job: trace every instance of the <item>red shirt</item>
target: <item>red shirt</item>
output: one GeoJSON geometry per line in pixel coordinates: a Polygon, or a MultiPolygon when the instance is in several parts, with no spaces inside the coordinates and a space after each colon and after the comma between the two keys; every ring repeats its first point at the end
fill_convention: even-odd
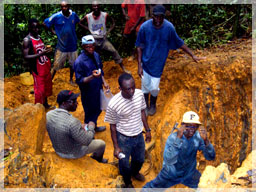
{"type": "MultiPolygon", "coordinates": [[[[37,72],[39,76],[45,76],[49,74],[50,73],[51,65],[50,59],[45,55],[43,55],[36,59],[36,66],[37,72]]],[[[43,42],[42,42],[41,38],[37,39],[36,39],[31,36],[30,37],[32,42],[33,48],[34,53],[38,53],[42,52],[42,51],[45,47],[43,42]]]]}
{"type": "MultiPolygon", "coordinates": [[[[145,4],[144,0],[134,0],[134,2],[135,3],[131,4],[131,0],[123,0],[125,1],[121,4],[122,8],[127,8],[128,12],[128,16],[131,18],[126,22],[124,33],[125,34],[130,34],[131,30],[131,29],[136,23],[140,17],[145,17],[145,4]]],[[[137,26],[136,30],[138,33],[140,26],[140,25],[145,21],[143,21],[137,26]]]]}

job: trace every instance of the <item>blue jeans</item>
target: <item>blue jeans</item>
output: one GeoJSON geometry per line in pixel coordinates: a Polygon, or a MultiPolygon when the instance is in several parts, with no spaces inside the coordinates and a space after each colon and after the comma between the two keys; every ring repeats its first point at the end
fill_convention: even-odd
{"type": "Polygon", "coordinates": [[[119,147],[123,152],[125,154],[125,158],[119,160],[119,169],[120,173],[123,177],[125,184],[127,185],[131,183],[131,176],[134,175],[138,174],[144,162],[145,156],[145,145],[144,138],[142,134],[142,133],[134,137],[130,137],[123,135],[118,132],[117,133],[117,140],[119,147]],[[129,159],[131,155],[131,164],[130,166],[129,159]]]}

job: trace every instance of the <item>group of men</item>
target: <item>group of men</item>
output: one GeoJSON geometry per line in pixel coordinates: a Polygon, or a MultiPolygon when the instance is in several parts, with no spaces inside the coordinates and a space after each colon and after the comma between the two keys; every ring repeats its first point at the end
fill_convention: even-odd
{"type": "MultiPolygon", "coordinates": [[[[47,113],[47,129],[55,151],[62,158],[74,159],[82,157],[87,154],[93,153],[91,157],[102,163],[107,163],[107,159],[103,158],[105,147],[105,141],[94,138],[95,131],[103,131],[107,128],[97,126],[97,119],[101,112],[100,103],[100,92],[103,85],[108,91],[109,87],[104,77],[103,66],[99,55],[96,50],[106,50],[111,52],[115,61],[123,69],[124,73],[120,75],[118,80],[120,91],[110,100],[104,120],[110,124],[111,136],[114,148],[114,156],[119,159],[119,170],[124,180],[125,188],[133,188],[131,177],[143,182],[146,178],[140,173],[145,157],[145,144],[143,134],[143,127],[146,133],[145,138],[146,142],[151,142],[151,130],[148,125],[146,115],[154,115],[156,111],[156,103],[160,80],[168,54],[169,50],[181,48],[192,57],[195,62],[203,58],[196,57],[178,36],[173,25],[165,19],[165,7],[157,4],[153,9],[153,18],[143,22],[145,8],[143,4],[129,4],[132,0],[125,0],[122,6],[127,21],[124,34],[128,36],[135,33],[138,58],[138,74],[141,78],[141,90],[135,88],[135,82],[133,77],[123,66],[122,59],[111,43],[107,40],[106,36],[114,27],[114,20],[106,13],[100,11],[98,3],[94,1],[92,5],[92,12],[80,20],[76,14],[69,9],[69,5],[65,2],[61,2],[61,11],[44,20],[45,27],[51,30],[58,38],[53,67],[51,72],[51,64],[47,54],[53,50],[44,46],[38,32],[39,22],[34,19],[29,20],[29,34],[24,38],[23,47],[24,58],[29,61],[34,79],[35,101],[42,104],[48,109],[47,97],[51,95],[52,80],[57,70],[63,67],[64,63],[68,57],[70,68],[70,82],[73,83],[73,75],[74,71],[81,94],[81,99],[85,114],[84,125],[69,113],[75,111],[77,107],[77,97],[80,95],[68,90],[61,91],[57,97],[58,108],[47,113]],[[83,50],[78,57],[77,50],[77,39],[75,28],[77,23],[90,31],[92,35],[83,36],[81,42],[83,50]],[[112,25],[107,32],[106,28],[107,20],[112,20],[112,25]],[[83,24],[84,20],[88,22],[88,27],[83,24]],[[135,19],[134,14],[136,9],[138,13],[135,19]],[[128,14],[126,14],[125,8],[128,8],[128,14]],[[55,31],[50,27],[55,25],[55,31]]],[[[207,160],[215,159],[215,152],[207,137],[206,129],[200,126],[199,116],[194,112],[190,111],[184,114],[181,126],[177,132],[171,134],[167,140],[164,155],[163,169],[155,179],[143,186],[147,188],[164,188],[180,183],[194,188],[198,185],[200,174],[196,169],[196,152],[201,149],[207,160]]]]}
{"type": "Polygon", "coordinates": [[[29,19],[28,26],[29,34],[23,39],[23,55],[29,66],[34,79],[34,83],[35,103],[41,103],[47,108],[52,107],[47,104],[47,97],[52,94],[52,80],[59,69],[63,68],[66,61],[68,59],[70,70],[70,83],[74,84],[73,80],[74,70],[74,63],[78,57],[77,48],[77,44],[76,25],[78,24],[85,29],[90,31],[95,40],[95,47],[98,52],[102,50],[108,51],[112,56],[116,63],[119,64],[123,71],[124,72],[131,73],[124,67],[122,59],[114,47],[107,39],[107,34],[115,27],[114,21],[107,13],[100,11],[100,7],[97,1],[92,2],[92,12],[88,14],[82,19],[80,20],[76,13],[70,9],[69,3],[63,1],[61,4],[61,10],[43,21],[43,26],[53,34],[57,36],[57,44],[54,57],[54,62],[51,70],[51,63],[48,54],[53,51],[51,47],[45,47],[39,35],[40,23],[35,19],[29,19]],[[106,21],[111,20],[112,24],[107,32],[106,21]],[[89,27],[82,25],[86,18],[89,27]]]}

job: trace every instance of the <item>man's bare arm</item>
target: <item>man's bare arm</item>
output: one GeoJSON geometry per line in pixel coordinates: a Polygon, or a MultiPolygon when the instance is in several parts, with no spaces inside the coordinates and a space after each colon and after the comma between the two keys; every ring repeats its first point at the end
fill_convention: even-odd
{"type": "Polygon", "coordinates": [[[137,56],[138,66],[138,74],[140,77],[141,79],[143,75],[142,65],[141,61],[142,57],[142,49],[139,47],[137,47],[137,51],[138,57],[137,56]]]}
{"type": "Polygon", "coordinates": [[[111,19],[111,25],[109,29],[110,30],[108,30],[106,35],[107,35],[112,31],[115,26],[115,22],[113,18],[111,16],[107,15],[107,22],[110,22],[111,19]]]}
{"type": "Polygon", "coordinates": [[[117,132],[116,129],[116,124],[110,124],[111,136],[114,148],[114,155],[117,159],[118,158],[118,154],[122,151],[119,147],[117,142],[117,138],[116,133],[117,132]]]}
{"type": "Polygon", "coordinates": [[[195,62],[199,61],[200,60],[206,59],[206,57],[199,57],[195,56],[192,52],[187,46],[188,45],[183,44],[180,48],[185,52],[190,55],[195,62]]]}
{"type": "Polygon", "coordinates": [[[42,50],[42,52],[36,54],[30,55],[29,54],[29,48],[30,50],[29,43],[29,39],[27,38],[26,37],[23,41],[23,55],[25,59],[34,59],[39,57],[47,53],[51,52],[51,49],[46,49],[42,50]]]}
{"type": "Polygon", "coordinates": [[[80,20],[79,25],[86,30],[89,30],[88,26],[83,24],[86,20],[86,24],[87,23],[87,19],[86,15],[80,20]]]}
{"type": "Polygon", "coordinates": [[[56,35],[56,33],[54,29],[53,28],[53,27],[48,28],[45,23],[42,23],[42,24],[47,31],[49,31],[54,35],[56,35]]]}

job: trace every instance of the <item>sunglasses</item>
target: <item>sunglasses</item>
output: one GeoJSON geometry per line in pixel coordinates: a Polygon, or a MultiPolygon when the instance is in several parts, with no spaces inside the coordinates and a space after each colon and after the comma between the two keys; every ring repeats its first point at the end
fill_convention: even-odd
{"type": "Polygon", "coordinates": [[[197,129],[199,127],[197,126],[186,125],[185,127],[191,129],[197,129]]]}

